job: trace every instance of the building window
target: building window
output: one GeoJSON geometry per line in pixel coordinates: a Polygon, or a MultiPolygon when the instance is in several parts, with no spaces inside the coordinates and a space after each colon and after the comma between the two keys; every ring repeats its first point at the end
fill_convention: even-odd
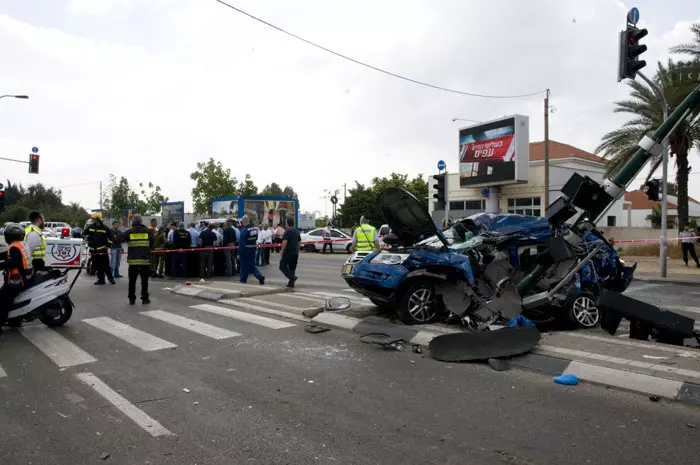
{"type": "Polygon", "coordinates": [[[485,200],[469,200],[465,202],[465,210],[470,210],[483,211],[485,208],[485,200]]]}
{"type": "Polygon", "coordinates": [[[610,227],[615,227],[616,225],[616,216],[607,216],[607,226],[610,227]]]}
{"type": "Polygon", "coordinates": [[[450,201],[449,204],[450,210],[463,210],[464,208],[464,201],[450,201]]]}
{"type": "Polygon", "coordinates": [[[541,201],[540,197],[533,197],[529,198],[508,198],[508,212],[510,213],[531,216],[541,216],[541,201]]]}

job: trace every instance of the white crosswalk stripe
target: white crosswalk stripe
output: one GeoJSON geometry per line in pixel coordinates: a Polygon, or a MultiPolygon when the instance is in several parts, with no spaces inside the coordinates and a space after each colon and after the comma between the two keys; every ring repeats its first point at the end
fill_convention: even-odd
{"type": "Polygon", "coordinates": [[[172,433],[155,420],[149,416],[118,393],[112,389],[99,378],[91,373],[83,372],[76,375],[78,379],[89,386],[105,399],[152,436],[156,437],[173,435],[172,433]]]}
{"type": "Polygon", "coordinates": [[[6,377],[7,375],[5,371],[4,370],[0,364],[0,378],[6,377]]]}
{"type": "Polygon", "coordinates": [[[83,322],[114,336],[128,343],[145,351],[153,351],[177,347],[177,345],[125,324],[108,317],[97,317],[99,318],[84,319],[83,322]]]}
{"type": "Polygon", "coordinates": [[[322,306],[322,302],[316,305],[311,305],[311,304],[301,307],[280,303],[275,301],[265,300],[258,298],[248,297],[250,298],[245,298],[235,299],[234,304],[237,302],[246,303],[263,307],[267,306],[283,310],[290,311],[298,313],[302,311],[307,308],[322,306]]]}
{"type": "Polygon", "coordinates": [[[320,291],[316,291],[311,293],[313,295],[322,296],[320,297],[328,298],[341,297],[350,299],[351,301],[355,301],[360,302],[364,304],[370,304],[372,303],[370,299],[363,297],[359,294],[356,296],[350,296],[337,293],[324,292],[320,291]]]}
{"type": "Polygon", "coordinates": [[[195,320],[190,319],[174,314],[160,310],[141,312],[141,314],[196,333],[205,336],[218,340],[223,339],[241,336],[241,334],[222,328],[195,320]]]}
{"type": "MultiPolygon", "coordinates": [[[[199,310],[227,317],[254,324],[274,329],[280,329],[295,326],[294,324],[258,315],[218,306],[207,304],[190,306],[199,310]]],[[[255,310],[257,306],[244,303],[236,304],[243,308],[251,308],[255,310]]],[[[235,304],[236,300],[230,302],[235,304]]]]}
{"type": "Polygon", "coordinates": [[[316,304],[322,305],[325,301],[321,296],[313,296],[298,292],[291,293],[286,293],[284,298],[290,298],[295,299],[302,300],[306,302],[312,302],[316,304]]]}
{"type": "Polygon", "coordinates": [[[30,325],[20,328],[21,334],[47,356],[57,365],[62,368],[78,365],[96,362],[96,359],[73,343],[48,327],[41,325],[30,325]]]}

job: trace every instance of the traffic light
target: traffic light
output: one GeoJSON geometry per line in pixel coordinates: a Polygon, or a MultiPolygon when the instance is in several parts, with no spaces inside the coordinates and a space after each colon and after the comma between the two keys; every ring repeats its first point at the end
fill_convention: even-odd
{"type": "Polygon", "coordinates": [[[644,185],[642,190],[645,192],[649,200],[654,201],[660,201],[660,192],[662,185],[662,181],[659,179],[651,179],[644,185]]]}
{"type": "Polygon", "coordinates": [[[0,213],[3,213],[5,210],[5,200],[4,191],[2,190],[0,190],[0,213]]]}
{"type": "Polygon", "coordinates": [[[647,46],[639,43],[640,40],[645,37],[648,33],[647,29],[639,29],[628,23],[626,30],[620,33],[620,44],[619,63],[618,82],[626,78],[631,79],[635,79],[637,72],[646,66],[646,62],[639,59],[640,55],[647,50],[647,46]]]}
{"type": "Polygon", "coordinates": [[[41,157],[37,154],[30,154],[29,157],[29,173],[34,174],[38,174],[39,172],[39,157],[41,157]]]}
{"type": "Polygon", "coordinates": [[[446,174],[436,174],[438,175],[433,175],[433,179],[437,182],[432,187],[437,191],[433,196],[438,202],[442,203],[446,203],[446,174]]]}

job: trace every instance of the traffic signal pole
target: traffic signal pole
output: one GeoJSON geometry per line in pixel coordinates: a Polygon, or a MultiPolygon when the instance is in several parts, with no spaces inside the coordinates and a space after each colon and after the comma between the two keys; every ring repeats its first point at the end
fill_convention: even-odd
{"type": "Polygon", "coordinates": [[[449,208],[450,210],[449,203],[449,176],[447,170],[445,170],[444,172],[445,178],[444,185],[445,195],[444,193],[445,211],[445,217],[444,222],[446,227],[449,223],[449,208]]]}

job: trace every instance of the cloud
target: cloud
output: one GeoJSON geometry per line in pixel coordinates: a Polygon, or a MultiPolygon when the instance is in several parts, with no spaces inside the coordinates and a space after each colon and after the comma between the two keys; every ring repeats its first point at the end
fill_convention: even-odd
{"type": "MultiPolygon", "coordinates": [[[[517,112],[531,116],[531,141],[543,139],[543,96],[509,100],[490,100],[445,93],[388,77],[306,45],[211,1],[158,0],[68,1],[65,6],[72,22],[43,27],[0,14],[0,49],[4,64],[0,89],[32,95],[30,101],[0,104],[0,150],[23,158],[32,144],[41,147],[42,175],[30,177],[22,165],[7,167],[7,176],[25,183],[39,181],[60,186],[95,180],[95,186],[65,188],[64,196],[93,208],[97,205],[96,184],[111,172],[134,181],[154,181],[173,200],[185,199],[189,207],[190,173],[198,161],[214,157],[232,169],[239,179],[249,172],[260,187],[271,182],[290,184],[301,194],[301,208],[324,210],[321,191],[397,171],[412,174],[434,172],[437,159],[446,159],[449,168],[456,168],[457,117],[486,120],[517,112]]],[[[592,151],[603,134],[626,120],[612,113],[612,102],[626,97],[626,86],[616,83],[617,36],[626,7],[611,0],[523,2],[327,2],[315,0],[301,3],[280,1],[244,5],[251,13],[337,51],[412,78],[462,90],[492,94],[526,93],[551,88],[552,96],[551,138],[592,151]]],[[[666,59],[669,46],[689,39],[688,22],[679,23],[666,32],[650,28],[648,60],[666,59]]]]}

